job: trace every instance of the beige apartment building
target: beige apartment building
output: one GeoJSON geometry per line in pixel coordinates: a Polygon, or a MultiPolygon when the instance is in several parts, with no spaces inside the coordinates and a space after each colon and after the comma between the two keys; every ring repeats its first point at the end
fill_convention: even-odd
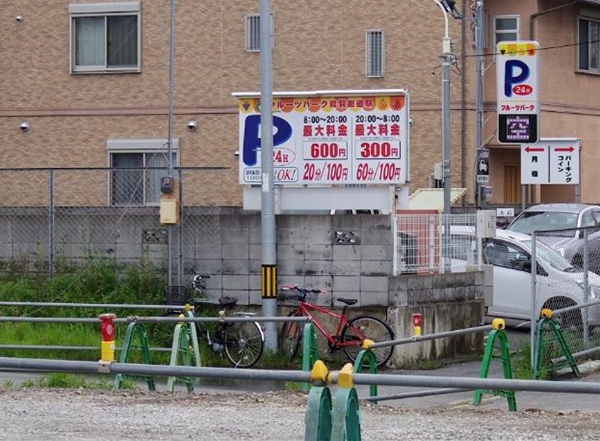
{"type": "MultiPolygon", "coordinates": [[[[55,196],[59,205],[156,205],[160,195],[159,182],[170,151],[174,165],[184,168],[187,205],[241,207],[243,190],[238,180],[239,119],[236,92],[260,91],[259,0],[176,0],[174,67],[171,71],[171,0],[112,1],[66,0],[22,0],[4,3],[0,11],[2,30],[0,73],[0,169],[29,169],[3,173],[2,206],[47,204],[48,176],[37,168],[55,168],[60,190],[55,196]],[[90,168],[76,173],[64,168],[90,168]],[[145,172],[130,169],[149,166],[145,172]],[[173,94],[169,94],[172,71],[173,94]]],[[[482,141],[490,151],[491,204],[520,205],[524,193],[527,203],[568,201],[599,202],[600,175],[596,170],[600,160],[600,0],[481,0],[484,8],[482,141]],[[540,133],[543,138],[581,138],[581,184],[521,186],[520,146],[497,143],[495,44],[499,41],[536,39],[540,45],[540,133]]],[[[304,1],[272,0],[272,70],[274,91],[405,89],[410,93],[410,192],[431,185],[436,163],[442,162],[442,46],[445,14],[433,0],[354,0],[304,1]]],[[[450,77],[450,127],[452,187],[467,188],[467,194],[457,205],[474,206],[478,70],[474,36],[474,1],[456,1],[456,14],[447,14],[454,59],[450,77]]]]}

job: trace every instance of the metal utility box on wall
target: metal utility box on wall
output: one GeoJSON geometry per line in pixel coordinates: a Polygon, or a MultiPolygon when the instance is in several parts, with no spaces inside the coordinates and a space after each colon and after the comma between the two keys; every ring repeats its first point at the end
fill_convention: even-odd
{"type": "Polygon", "coordinates": [[[179,183],[176,179],[170,178],[168,184],[162,181],[166,178],[161,178],[161,191],[163,192],[160,197],[160,223],[162,224],[175,225],[179,223],[179,211],[180,211],[178,195],[179,195],[179,183]]]}
{"type": "Polygon", "coordinates": [[[160,224],[178,224],[178,203],[177,199],[167,199],[161,197],[160,206],[160,224]]]}

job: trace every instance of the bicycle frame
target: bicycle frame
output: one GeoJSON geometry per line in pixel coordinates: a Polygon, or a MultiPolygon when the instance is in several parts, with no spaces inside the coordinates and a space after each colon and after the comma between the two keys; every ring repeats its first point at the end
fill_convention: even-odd
{"type": "Polygon", "coordinates": [[[339,348],[346,346],[360,346],[365,337],[359,329],[356,329],[360,341],[352,342],[340,342],[341,332],[347,326],[349,322],[345,314],[346,306],[344,306],[340,314],[320,306],[307,302],[301,301],[298,306],[299,315],[304,315],[310,318],[315,326],[322,334],[328,342],[330,347],[339,348]],[[315,312],[321,313],[337,319],[336,334],[332,334],[329,330],[318,318],[314,313],[315,312]]]}

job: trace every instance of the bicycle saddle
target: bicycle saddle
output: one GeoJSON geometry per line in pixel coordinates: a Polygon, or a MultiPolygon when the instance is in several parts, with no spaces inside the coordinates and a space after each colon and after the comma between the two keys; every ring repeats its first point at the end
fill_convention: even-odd
{"type": "Polygon", "coordinates": [[[224,296],[219,298],[219,304],[225,308],[226,309],[232,309],[236,306],[238,299],[233,297],[224,296]]]}
{"type": "Polygon", "coordinates": [[[347,305],[353,305],[357,303],[359,301],[356,299],[351,299],[341,298],[337,298],[336,300],[343,303],[347,305]]]}

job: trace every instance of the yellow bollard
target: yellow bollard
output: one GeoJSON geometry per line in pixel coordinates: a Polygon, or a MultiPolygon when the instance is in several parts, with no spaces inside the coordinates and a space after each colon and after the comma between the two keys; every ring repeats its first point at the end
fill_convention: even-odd
{"type": "Polygon", "coordinates": [[[113,362],[115,359],[115,347],[114,336],[115,332],[114,323],[114,318],[116,318],[116,314],[110,313],[100,314],[99,318],[102,322],[101,329],[102,338],[101,349],[101,361],[108,362],[113,362]]]}
{"type": "Polygon", "coordinates": [[[423,317],[421,313],[413,313],[412,318],[413,318],[414,332],[414,336],[419,337],[422,335],[422,323],[423,317]]]}

